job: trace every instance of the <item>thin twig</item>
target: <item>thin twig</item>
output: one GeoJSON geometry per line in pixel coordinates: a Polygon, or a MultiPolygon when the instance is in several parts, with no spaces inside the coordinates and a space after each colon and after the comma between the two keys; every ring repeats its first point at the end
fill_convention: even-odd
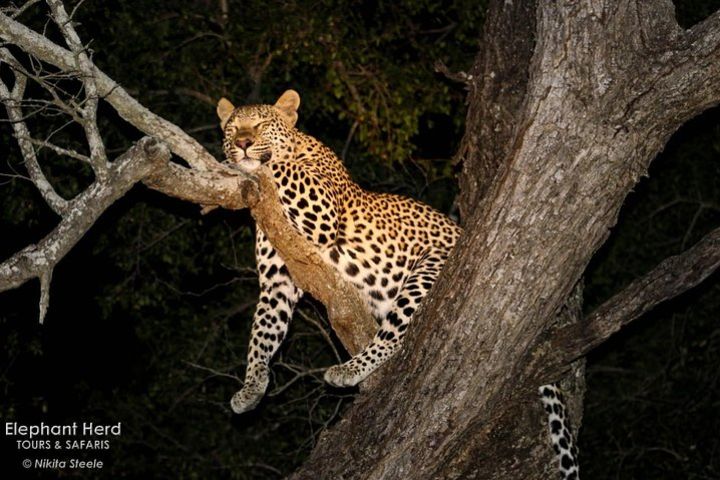
{"type": "Polygon", "coordinates": [[[33,144],[38,146],[42,148],[47,148],[53,151],[58,154],[79,160],[88,164],[90,160],[88,156],[79,153],[73,150],[66,149],[58,146],[46,140],[39,140],[31,137],[27,137],[27,140],[33,144]]]}
{"type": "Polygon", "coordinates": [[[234,379],[240,383],[243,381],[237,376],[208,367],[204,366],[191,362],[185,361],[184,363],[194,368],[211,373],[216,376],[234,379]]]}
{"type": "Polygon", "coordinates": [[[41,0],[27,0],[21,7],[17,7],[14,12],[9,16],[14,19],[18,17],[25,11],[35,4],[39,2],[41,0]]]}

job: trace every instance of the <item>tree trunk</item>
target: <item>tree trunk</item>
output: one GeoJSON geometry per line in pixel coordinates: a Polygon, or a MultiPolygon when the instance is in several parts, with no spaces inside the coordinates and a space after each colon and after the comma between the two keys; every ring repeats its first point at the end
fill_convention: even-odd
{"type": "Polygon", "coordinates": [[[464,161],[460,201],[466,232],[414,322],[402,352],[382,370],[337,425],[324,434],[306,464],[290,478],[397,479],[544,478],[554,469],[547,440],[542,434],[543,415],[537,397],[537,386],[560,379],[571,368],[567,361],[551,369],[543,368],[543,358],[553,356],[546,346],[554,330],[557,317],[592,256],[607,237],[625,197],[672,134],[686,120],[718,102],[720,95],[720,12],[687,32],[676,25],[671,2],[658,0],[577,2],[544,0],[536,2],[491,2],[482,50],[471,72],[467,131],[459,157],[464,161]]]}

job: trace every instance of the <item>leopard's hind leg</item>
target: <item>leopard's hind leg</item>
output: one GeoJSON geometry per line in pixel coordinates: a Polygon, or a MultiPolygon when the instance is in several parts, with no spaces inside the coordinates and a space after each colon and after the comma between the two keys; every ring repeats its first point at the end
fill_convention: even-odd
{"type": "Polygon", "coordinates": [[[411,320],[421,301],[427,294],[440,272],[447,257],[447,251],[433,250],[422,256],[413,267],[412,273],[408,276],[399,292],[393,300],[392,308],[383,320],[372,342],[361,352],[343,364],[334,366],[327,370],[324,377],[326,382],[337,387],[344,387],[353,386],[363,380],[398,351],[411,320]]]}

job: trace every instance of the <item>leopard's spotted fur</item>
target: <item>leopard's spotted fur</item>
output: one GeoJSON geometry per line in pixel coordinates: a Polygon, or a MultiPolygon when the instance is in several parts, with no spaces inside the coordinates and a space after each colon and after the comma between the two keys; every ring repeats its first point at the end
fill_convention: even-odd
{"type": "MultiPolygon", "coordinates": [[[[291,224],[319,248],[325,261],[356,286],[380,324],[373,342],[349,361],[326,370],[325,380],[332,385],[341,387],[357,385],[398,350],[414,313],[433,284],[462,230],[447,217],[430,207],[407,197],[366,191],[353,182],[343,164],[331,150],[314,138],[294,128],[300,99],[297,93],[291,90],[284,93],[275,105],[253,105],[236,108],[224,98],[218,103],[218,113],[224,133],[224,150],[228,164],[250,172],[264,163],[273,174],[284,211],[291,224]]],[[[231,407],[238,414],[256,407],[268,385],[270,361],[285,337],[294,307],[302,293],[294,284],[283,262],[263,233],[257,229],[256,252],[261,292],[253,322],[244,387],[232,398],[231,407]]]]}

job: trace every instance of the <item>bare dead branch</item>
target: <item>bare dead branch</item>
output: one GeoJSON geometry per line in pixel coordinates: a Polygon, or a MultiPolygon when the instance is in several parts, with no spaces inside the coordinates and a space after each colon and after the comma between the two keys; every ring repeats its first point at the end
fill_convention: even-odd
{"type": "MultiPolygon", "coordinates": [[[[168,95],[185,96],[193,98],[205,104],[215,107],[217,103],[217,101],[208,95],[199,91],[182,87],[169,90],[164,89],[156,90],[146,90],[143,92],[147,95],[168,95]]],[[[132,95],[137,95],[140,91],[137,89],[132,89],[128,88],[127,92],[132,95]]],[[[218,124],[215,123],[211,126],[215,129],[218,129],[218,124]]]]}
{"type": "MultiPolygon", "coordinates": [[[[103,212],[141,179],[168,162],[170,155],[169,149],[163,144],[152,138],[145,137],[114,162],[109,170],[107,182],[96,182],[74,199],[69,209],[55,229],[39,242],[25,248],[0,264],[0,292],[17,287],[33,278],[45,278],[43,295],[47,295],[46,285],[49,280],[49,274],[55,266],[89,229],[103,212]]],[[[41,302],[41,309],[48,304],[46,299],[41,302]]]]}
{"type": "Polygon", "coordinates": [[[0,83],[0,100],[4,103],[13,128],[14,135],[17,140],[26,168],[31,179],[50,208],[61,217],[65,214],[69,207],[68,201],[60,196],[46,178],[39,164],[34,147],[28,139],[31,135],[24,121],[21,104],[27,78],[15,71],[15,84],[11,92],[2,80],[0,83]]]}
{"type": "Polygon", "coordinates": [[[146,178],[144,182],[147,186],[170,196],[202,205],[216,206],[232,210],[247,208],[248,204],[245,198],[248,194],[245,190],[257,188],[254,181],[239,171],[225,168],[216,168],[202,171],[191,168],[187,168],[175,163],[169,163],[166,168],[159,170],[146,178]]]}
{"type": "Polygon", "coordinates": [[[208,367],[192,362],[187,361],[183,363],[185,363],[189,366],[199,370],[204,371],[210,373],[214,376],[219,377],[223,377],[233,379],[239,383],[242,383],[242,379],[235,375],[222,371],[208,367]]]}
{"type": "Polygon", "coordinates": [[[282,385],[278,385],[266,395],[269,397],[277,396],[289,388],[299,380],[308,376],[313,376],[318,379],[319,383],[324,383],[319,375],[327,370],[327,367],[313,368],[308,368],[301,365],[291,364],[285,362],[279,361],[275,362],[275,366],[286,368],[294,374],[293,377],[282,385]]]}
{"type": "MultiPolygon", "coordinates": [[[[350,353],[359,352],[373,337],[376,327],[367,307],[352,284],[343,280],[338,273],[324,263],[317,249],[290,226],[282,211],[274,184],[268,172],[262,170],[256,179],[252,179],[242,172],[230,169],[215,161],[203,148],[176,126],[153,114],[143,107],[113,81],[92,64],[59,0],[47,0],[71,50],[62,48],[0,13],[0,38],[17,45],[28,53],[65,71],[80,71],[88,100],[94,98],[93,92],[105,98],[124,119],[141,130],[152,133],[169,144],[172,150],[188,162],[194,168],[188,169],[176,164],[156,165],[132,176],[133,182],[144,178],[148,186],[172,196],[204,205],[206,211],[215,206],[231,209],[250,207],[253,216],[281,254],[298,286],[311,294],[327,306],[331,324],[350,353]]],[[[133,184],[125,183],[116,189],[114,181],[99,181],[79,197],[65,220],[37,246],[31,246],[0,265],[0,291],[12,288],[51,269],[85,232],[104,209],[133,184]],[[79,221],[76,210],[88,210],[79,221]],[[87,201],[88,197],[95,198],[91,206],[87,201]]],[[[89,113],[87,99],[79,123],[87,123],[88,119],[94,120],[94,106],[89,113]]],[[[91,147],[91,160],[95,133],[86,131],[91,147]]],[[[112,176],[116,168],[113,163],[108,173],[112,176]]]]}
{"type": "Polygon", "coordinates": [[[229,16],[229,12],[228,1],[226,0],[221,0],[219,1],[221,14],[220,19],[220,25],[224,27],[228,20],[229,16]]]}
{"type": "Polygon", "coordinates": [[[305,321],[313,326],[323,338],[324,340],[332,351],[336,360],[339,362],[341,361],[341,357],[335,345],[335,344],[326,330],[318,320],[309,315],[301,309],[299,308],[298,313],[305,321]]]}
{"type": "MultiPolygon", "coordinates": [[[[121,117],[143,132],[167,143],[173,153],[181,157],[196,169],[205,170],[218,162],[195,140],[178,127],[159,116],[149,111],[102,71],[93,65],[92,70],[96,83],[99,96],[112,105],[121,117]]],[[[65,71],[77,69],[73,53],[61,47],[4,14],[0,13],[0,38],[21,48],[38,59],[53,65],[65,71]]]]}
{"type": "Polygon", "coordinates": [[[6,63],[16,72],[38,83],[52,98],[51,100],[35,99],[29,99],[25,101],[26,105],[38,105],[47,112],[48,110],[53,109],[61,113],[68,115],[71,119],[79,124],[83,124],[82,109],[75,100],[75,96],[64,91],[55,84],[51,83],[51,78],[55,77],[74,78],[64,74],[59,75],[40,72],[35,67],[32,72],[27,69],[6,49],[2,48],[0,51],[0,59],[6,63]],[[61,98],[60,93],[68,95],[71,98],[65,99],[61,98]]]}

